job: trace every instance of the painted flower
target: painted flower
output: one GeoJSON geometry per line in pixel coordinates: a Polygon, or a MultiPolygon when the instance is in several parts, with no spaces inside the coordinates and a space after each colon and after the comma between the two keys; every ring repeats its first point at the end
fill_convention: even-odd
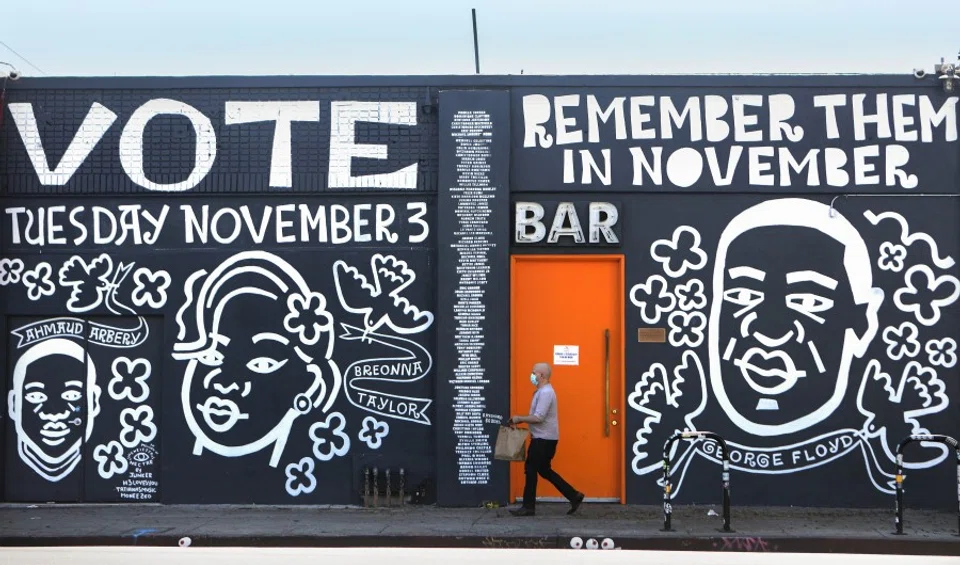
{"type": "Polygon", "coordinates": [[[24,264],[22,260],[18,258],[11,259],[7,258],[2,258],[0,261],[0,286],[6,286],[12,284],[20,283],[21,275],[24,269],[24,264]]]}
{"type": "Polygon", "coordinates": [[[921,348],[920,342],[916,339],[919,334],[917,327],[911,322],[908,321],[903,323],[898,327],[892,326],[886,328],[883,332],[883,340],[887,345],[887,355],[892,360],[897,361],[903,358],[904,356],[912,358],[917,356],[921,348]]]}
{"type": "Polygon", "coordinates": [[[920,323],[926,326],[933,326],[940,320],[942,308],[954,303],[960,296],[960,282],[954,275],[946,275],[936,276],[932,269],[925,265],[914,265],[905,272],[904,280],[905,286],[894,293],[894,303],[898,309],[904,312],[913,314],[920,323]]]}
{"type": "Polygon", "coordinates": [[[141,307],[146,304],[155,309],[163,308],[167,300],[167,296],[166,289],[171,285],[171,277],[166,271],[162,270],[153,272],[146,268],[138,268],[134,273],[133,278],[135,286],[131,296],[131,300],[135,306],[141,307]]]}
{"type": "Polygon", "coordinates": [[[318,484],[314,474],[315,465],[313,460],[309,457],[303,457],[299,462],[295,462],[288,465],[285,470],[286,474],[286,480],[285,487],[288,494],[295,497],[301,494],[309,494],[313,492],[318,484]]]}
{"type": "Polygon", "coordinates": [[[372,417],[366,416],[362,423],[362,428],[358,436],[361,441],[365,442],[370,449],[378,449],[381,445],[383,440],[389,433],[389,424],[385,421],[381,422],[372,417]]]}
{"type": "Polygon", "coordinates": [[[645,323],[652,324],[659,322],[662,315],[673,310],[676,305],[676,296],[668,291],[668,284],[665,278],[657,273],[649,276],[645,282],[634,285],[630,292],[630,300],[640,311],[641,317],[645,323]]]}
{"type": "Polygon", "coordinates": [[[98,473],[104,479],[109,479],[115,475],[119,475],[125,473],[128,468],[128,463],[126,459],[123,455],[123,449],[119,442],[115,441],[111,441],[106,444],[99,445],[94,449],[93,456],[98,465],[98,473]]]}
{"type": "Polygon", "coordinates": [[[148,360],[141,358],[131,361],[128,357],[119,356],[113,362],[111,368],[113,376],[108,384],[108,392],[111,398],[118,401],[127,399],[136,404],[143,402],[149,395],[149,389],[147,381],[151,375],[152,369],[148,360]]]}
{"type": "Polygon", "coordinates": [[[287,301],[289,312],[284,319],[284,326],[287,331],[299,334],[301,343],[308,345],[315,345],[319,340],[322,333],[332,331],[333,321],[332,315],[326,311],[326,299],[321,293],[310,293],[305,297],[299,294],[292,294],[287,301]]]}
{"type": "Polygon", "coordinates": [[[668,324],[670,328],[668,339],[670,344],[676,347],[687,346],[693,348],[700,346],[704,339],[704,330],[707,323],[706,316],[699,312],[686,312],[676,311],[671,313],[668,319],[668,324]]]}
{"type": "Polygon", "coordinates": [[[930,364],[947,368],[951,368],[955,366],[957,362],[957,342],[952,338],[948,337],[940,340],[932,339],[927,342],[925,346],[925,351],[927,352],[930,364]]]}
{"type": "Polygon", "coordinates": [[[661,264],[666,274],[673,278],[683,277],[688,270],[698,270],[704,267],[707,261],[707,253],[700,248],[701,236],[697,230],[689,226],[679,226],[673,233],[672,238],[656,240],[651,246],[650,250],[652,258],[661,264]]]}
{"type": "Polygon", "coordinates": [[[143,443],[149,443],[157,436],[157,428],[153,420],[154,415],[151,407],[146,405],[142,405],[135,408],[126,408],[121,411],[120,419],[121,425],[120,440],[124,447],[131,449],[143,443]]]}
{"type": "Polygon", "coordinates": [[[319,461],[330,461],[335,457],[347,455],[350,448],[350,436],[345,432],[346,422],[344,417],[340,412],[329,413],[325,421],[314,423],[309,430],[309,435],[313,443],[313,454],[319,461]]]}
{"type": "Polygon", "coordinates": [[[880,247],[880,255],[878,258],[878,267],[882,270],[897,272],[903,271],[905,260],[907,256],[907,249],[903,246],[898,244],[894,244],[890,242],[883,242],[880,247]]]}
{"type": "Polygon", "coordinates": [[[704,284],[698,279],[690,279],[687,283],[679,285],[675,288],[675,294],[677,298],[678,307],[683,311],[698,310],[702,310],[707,304],[707,299],[704,293],[704,284]]]}
{"type": "Polygon", "coordinates": [[[46,262],[39,262],[34,269],[26,271],[22,277],[23,283],[27,289],[28,298],[32,301],[37,301],[43,296],[52,296],[55,292],[56,288],[51,279],[52,273],[52,268],[50,264],[46,262]]]}

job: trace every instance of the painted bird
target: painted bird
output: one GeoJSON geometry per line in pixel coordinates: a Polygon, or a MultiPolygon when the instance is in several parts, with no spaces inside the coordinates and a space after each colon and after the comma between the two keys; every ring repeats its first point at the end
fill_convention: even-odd
{"type": "Polygon", "coordinates": [[[370,269],[372,276],[370,280],[356,268],[349,265],[344,260],[338,260],[333,267],[338,295],[341,305],[346,311],[364,316],[364,339],[370,333],[385,325],[400,334],[416,334],[428,328],[433,322],[432,312],[422,310],[412,304],[401,294],[416,280],[416,275],[406,262],[391,255],[384,255],[377,253],[371,258],[370,269]]]}

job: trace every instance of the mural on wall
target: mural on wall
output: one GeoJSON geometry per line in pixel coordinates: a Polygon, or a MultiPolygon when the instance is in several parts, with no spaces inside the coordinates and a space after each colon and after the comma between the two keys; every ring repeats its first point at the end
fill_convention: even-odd
{"type": "MultiPolygon", "coordinates": [[[[865,210],[865,225],[897,224],[897,239],[880,241],[880,230],[865,237],[845,215],[830,205],[798,197],[763,201],[737,213],[723,229],[715,248],[706,248],[696,227],[684,224],[650,245],[650,258],[663,270],[632,286],[629,297],[644,323],[668,325],[668,343],[681,355],[677,366],[657,362],[645,367],[627,402],[641,417],[633,442],[632,471],[637,475],[657,475],[662,469],[663,444],[676,430],[711,430],[728,440],[732,468],[742,472],[769,475],[794,474],[850,458],[859,458],[874,489],[885,494],[894,493],[894,448],[908,434],[939,433],[950,401],[944,375],[957,364],[955,328],[938,323],[960,295],[953,257],[944,256],[931,236],[912,228],[899,212],[865,210]],[[898,282],[892,287],[878,283],[877,273],[893,274],[898,282]]],[[[677,442],[673,448],[673,493],[678,495],[688,468],[697,458],[719,463],[716,444],[709,442],[677,442]]],[[[907,458],[907,469],[927,469],[949,456],[945,446],[925,442],[907,458]]]]}
{"type": "Polygon", "coordinates": [[[318,409],[322,413],[327,412],[338,397],[342,384],[341,371],[332,357],[334,345],[333,317],[327,310],[327,300],[323,294],[312,291],[295,268],[276,255],[261,251],[248,251],[234,255],[209,272],[200,269],[188,278],[185,288],[186,301],[177,313],[178,335],[173,350],[173,359],[186,362],[182,384],[182,410],[196,441],[193,452],[198,456],[205,449],[227,457],[239,457],[271,448],[270,466],[276,467],[287,442],[293,421],[318,409]],[[252,325],[244,314],[257,312],[258,323],[252,325]],[[285,411],[275,411],[278,405],[288,406],[285,411]]]}
{"type": "Polygon", "coordinates": [[[17,452],[20,460],[33,474],[15,473],[8,481],[15,481],[20,496],[36,500],[44,482],[66,484],[62,491],[67,498],[91,501],[157,501],[159,483],[155,471],[159,426],[155,410],[157,406],[152,368],[156,360],[157,339],[148,340],[150,323],[141,316],[114,319],[66,317],[35,319],[26,323],[18,322],[10,332],[9,355],[13,366],[6,408],[13,424],[17,452]],[[94,472],[79,470],[88,464],[94,472]],[[138,331],[123,328],[135,324],[138,331]],[[87,485],[80,487],[81,475],[87,485]]]}
{"type": "MultiPolygon", "coordinates": [[[[381,451],[396,424],[431,426],[428,376],[434,363],[424,344],[414,341],[433,325],[434,314],[412,297],[422,295],[414,268],[394,254],[378,253],[367,256],[368,271],[352,259],[341,259],[319,272],[322,286],[336,293],[321,293],[288,261],[272,252],[240,251],[208,269],[193,270],[184,278],[182,303],[175,304],[175,339],[171,353],[183,417],[193,440],[192,454],[238,458],[264,451],[269,454],[269,467],[279,468],[282,491],[293,497],[314,494],[320,480],[320,465],[362,449],[381,451]],[[285,449],[293,433],[303,434],[298,444],[308,447],[304,454],[285,449]],[[352,421],[349,405],[368,415],[352,421]],[[355,344],[336,357],[337,344],[355,344]]],[[[160,360],[137,351],[149,340],[152,345],[164,335],[136,312],[163,309],[176,283],[168,270],[145,267],[104,254],[67,257],[59,265],[47,259],[28,268],[20,258],[0,259],[0,282],[76,316],[37,320],[11,331],[16,358],[8,410],[17,427],[18,451],[24,463],[50,483],[69,475],[84,459],[89,460],[89,473],[114,487],[118,499],[156,500],[157,484],[153,469],[159,463],[156,377],[160,360]],[[94,422],[101,423],[103,402],[113,405],[115,428],[109,435],[94,435],[94,422]],[[73,363],[88,373],[69,378],[67,369],[45,367],[73,363]],[[94,346],[107,351],[97,356],[85,352],[94,346]],[[91,317],[89,313],[103,311],[116,315],[91,317]]]]}
{"type": "MultiPolygon", "coordinates": [[[[15,429],[16,447],[20,460],[40,478],[51,483],[66,482],[86,460],[104,483],[76,489],[76,497],[88,500],[157,500],[159,483],[153,471],[157,457],[158,419],[155,413],[156,395],[151,396],[156,337],[151,341],[151,324],[131,306],[163,307],[170,275],[141,267],[134,272],[134,284],[124,284],[136,263],[116,262],[106,253],[87,259],[74,254],[56,267],[46,259],[27,269],[21,258],[0,258],[0,284],[9,287],[21,284],[30,303],[52,298],[60,291],[67,296],[53,306],[76,316],[37,319],[11,329],[9,345],[12,368],[7,410],[15,429]],[[96,309],[107,309],[114,317],[90,317],[96,309]]],[[[31,496],[35,489],[29,482],[22,486],[24,496],[31,496]]]]}
{"type": "Polygon", "coordinates": [[[278,467],[297,419],[307,420],[312,457],[303,456],[284,466],[284,488],[290,496],[313,493],[317,485],[318,463],[346,456],[351,450],[351,427],[358,441],[373,451],[380,448],[391,430],[386,418],[430,425],[426,411],[432,399],[398,394],[393,387],[418,381],[428,376],[433,361],[425,348],[412,340],[378,331],[382,328],[407,335],[423,332],[432,324],[434,314],[412,305],[403,293],[417,278],[407,262],[393,255],[375,254],[370,259],[372,282],[342,259],[335,262],[332,271],[340,307],[361,321],[363,328],[335,319],[328,297],[310,286],[295,267],[279,256],[265,251],[244,251],[231,256],[208,273],[204,268],[191,274],[185,285],[185,301],[177,313],[178,334],[172,358],[185,363],[181,394],[182,411],[195,440],[193,455],[201,455],[205,450],[234,459],[269,449],[271,467],[278,467]],[[333,358],[337,342],[358,342],[367,355],[341,369],[343,362],[333,358]],[[339,401],[343,395],[355,407],[377,416],[349,423],[339,401]]]}
{"type": "MultiPolygon", "coordinates": [[[[433,314],[412,304],[402,294],[416,279],[416,275],[403,260],[377,253],[370,259],[371,282],[356,268],[338,260],[333,266],[340,305],[348,312],[363,316],[363,329],[343,324],[342,340],[358,340],[364,343],[375,343],[386,348],[386,356],[356,361],[346,370],[348,399],[354,406],[383,417],[404,420],[429,425],[430,421],[426,411],[433,399],[402,396],[378,390],[383,383],[410,383],[418,381],[428,375],[433,359],[424,347],[411,340],[375,332],[384,325],[394,332],[406,335],[420,333],[433,324],[433,314]]],[[[389,424],[374,421],[372,427],[385,426],[382,436],[388,434],[389,424]]],[[[372,449],[371,440],[364,439],[372,449]]]]}
{"type": "MultiPolygon", "coordinates": [[[[6,150],[0,164],[10,197],[4,207],[0,283],[9,298],[7,314],[62,313],[86,323],[85,339],[107,342],[100,357],[92,353],[103,403],[116,408],[117,429],[100,438],[101,412],[76,466],[87,469],[82,482],[142,479],[160,459],[156,449],[163,423],[165,499],[173,502],[224,501],[342,500],[355,477],[350,466],[371,453],[390,465],[405,466],[410,480],[433,465],[432,306],[434,279],[430,272],[432,204],[437,164],[435,87],[395,86],[377,93],[333,86],[316,88],[190,89],[176,93],[152,88],[70,91],[52,100],[45,88],[19,90],[4,108],[10,126],[0,131],[6,150]],[[158,354],[139,355],[137,341],[164,344],[158,354]],[[136,201],[114,196],[140,193],[170,197],[136,201]],[[35,199],[41,193],[64,197],[35,199]]],[[[57,498],[59,494],[37,490],[36,500],[57,498]]]]}
{"type": "MultiPolygon", "coordinates": [[[[575,199],[584,192],[622,197],[628,334],[649,328],[625,348],[632,475],[626,485],[629,499],[649,501],[656,493],[664,443],[677,429],[716,431],[730,442],[733,467],[751,475],[748,499],[759,504],[873,505],[892,490],[892,448],[913,430],[959,433],[947,401],[957,382],[949,379],[960,320],[956,266],[958,99],[931,88],[892,87],[856,78],[800,84],[772,77],[753,84],[726,82],[694,91],[640,81],[597,85],[525,85],[512,88],[511,185],[521,187],[525,200],[575,199]],[[849,487],[826,495],[821,481],[831,479],[849,487]],[[829,204],[836,194],[841,206],[829,204]]],[[[708,496],[702,472],[686,473],[692,467],[709,469],[718,459],[713,443],[691,444],[684,440],[676,445],[673,484],[696,498],[708,496]]],[[[907,460],[926,477],[940,476],[934,466],[946,456],[941,447],[923,444],[911,447],[907,460]]],[[[531,215],[518,213],[520,225],[531,215]]]]}

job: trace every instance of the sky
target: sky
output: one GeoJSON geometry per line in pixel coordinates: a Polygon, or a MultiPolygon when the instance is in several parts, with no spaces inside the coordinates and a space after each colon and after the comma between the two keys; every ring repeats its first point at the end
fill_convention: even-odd
{"type": "Polygon", "coordinates": [[[9,0],[0,9],[0,60],[11,63],[26,76],[340,75],[474,74],[471,8],[477,9],[481,74],[624,74],[911,73],[916,67],[930,71],[943,58],[956,63],[960,45],[960,3],[956,0],[633,0],[433,0],[256,0],[9,0]]]}

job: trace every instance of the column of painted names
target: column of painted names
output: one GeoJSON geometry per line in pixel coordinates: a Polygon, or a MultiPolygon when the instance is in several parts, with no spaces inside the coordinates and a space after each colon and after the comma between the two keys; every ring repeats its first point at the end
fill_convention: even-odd
{"type": "Polygon", "coordinates": [[[458,361],[454,369],[454,432],[457,439],[458,481],[465,485],[483,485],[489,483],[489,469],[492,463],[492,449],[490,439],[484,430],[483,417],[486,405],[485,391],[488,383],[483,358],[485,339],[485,300],[490,251],[496,246],[489,238],[492,234],[487,224],[491,211],[489,200],[496,197],[496,187],[490,187],[490,162],[493,125],[486,111],[456,111],[452,121],[452,135],[454,139],[457,176],[456,186],[449,189],[456,204],[457,229],[454,233],[455,242],[450,245],[457,251],[457,286],[455,291],[454,318],[456,322],[454,340],[458,361]]]}

